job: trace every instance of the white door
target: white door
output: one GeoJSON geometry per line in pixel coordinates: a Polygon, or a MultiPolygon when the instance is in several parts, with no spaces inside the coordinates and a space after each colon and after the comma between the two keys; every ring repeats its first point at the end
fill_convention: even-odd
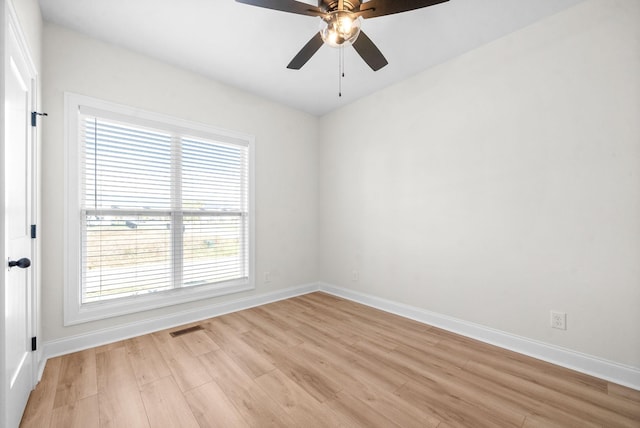
{"type": "Polygon", "coordinates": [[[33,156],[32,133],[30,121],[33,87],[35,76],[17,35],[16,25],[9,20],[9,24],[6,28],[4,73],[5,85],[5,132],[4,175],[5,197],[4,203],[5,241],[5,255],[7,259],[3,261],[5,280],[4,331],[0,335],[4,337],[5,351],[4,368],[5,408],[0,411],[5,419],[0,424],[10,428],[18,426],[27,401],[34,384],[34,358],[31,349],[31,339],[33,328],[33,302],[34,296],[33,267],[28,266],[33,258],[31,234],[32,210],[32,180],[33,156]]]}

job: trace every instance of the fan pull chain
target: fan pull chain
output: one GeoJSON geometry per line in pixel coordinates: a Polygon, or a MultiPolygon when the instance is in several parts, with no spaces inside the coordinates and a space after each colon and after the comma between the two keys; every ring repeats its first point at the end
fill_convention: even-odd
{"type": "Polygon", "coordinates": [[[340,46],[339,51],[339,97],[342,97],[342,80],[344,77],[344,46],[340,46]]]}

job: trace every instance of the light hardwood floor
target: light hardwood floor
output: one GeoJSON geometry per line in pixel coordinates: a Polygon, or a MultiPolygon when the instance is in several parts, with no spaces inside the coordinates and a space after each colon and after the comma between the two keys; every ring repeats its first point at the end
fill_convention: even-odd
{"type": "Polygon", "coordinates": [[[640,392],[322,293],[315,293],[48,360],[42,380],[31,395],[21,427],[270,427],[450,427],[459,426],[540,427],[559,426],[582,427],[640,427],[640,392]],[[197,325],[203,329],[173,338],[170,332],[197,325]]]}

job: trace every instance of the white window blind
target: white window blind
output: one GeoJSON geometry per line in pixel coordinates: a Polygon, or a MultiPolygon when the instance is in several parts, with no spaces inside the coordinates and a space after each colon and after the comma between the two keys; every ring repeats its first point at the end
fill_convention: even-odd
{"type": "Polygon", "coordinates": [[[80,106],[77,120],[80,151],[80,270],[80,304],[84,305],[179,289],[203,287],[220,288],[248,281],[250,275],[249,174],[249,144],[231,137],[218,139],[201,132],[120,115],[80,106]]]}

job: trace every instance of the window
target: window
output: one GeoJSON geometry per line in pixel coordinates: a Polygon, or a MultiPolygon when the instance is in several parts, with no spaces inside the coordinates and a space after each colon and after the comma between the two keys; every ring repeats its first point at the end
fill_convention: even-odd
{"type": "Polygon", "coordinates": [[[68,250],[65,311],[65,325],[246,290],[253,288],[252,137],[222,131],[209,127],[72,94],[66,94],[67,133],[67,246],[68,250]]]}

